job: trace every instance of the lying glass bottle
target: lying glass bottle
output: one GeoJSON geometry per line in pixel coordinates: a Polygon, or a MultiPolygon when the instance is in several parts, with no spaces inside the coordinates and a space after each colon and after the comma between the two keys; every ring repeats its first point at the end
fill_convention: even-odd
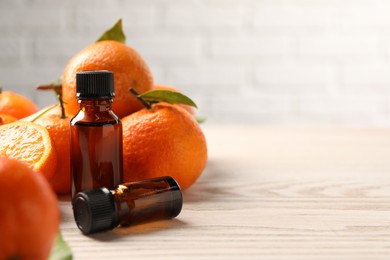
{"type": "Polygon", "coordinates": [[[89,234],[113,229],[118,226],[127,226],[157,220],[174,218],[181,212],[183,202],[181,190],[177,182],[171,177],[162,177],[153,179],[126,183],[116,186],[114,190],[109,190],[106,188],[101,188],[77,193],[74,197],[72,202],[75,221],[79,229],[85,234],[89,234]]]}

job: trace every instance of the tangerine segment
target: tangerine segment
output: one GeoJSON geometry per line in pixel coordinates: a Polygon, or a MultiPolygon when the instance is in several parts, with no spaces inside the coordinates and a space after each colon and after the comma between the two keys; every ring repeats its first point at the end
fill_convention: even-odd
{"type": "Polygon", "coordinates": [[[57,165],[57,155],[52,145],[52,142],[48,132],[45,128],[36,124],[28,122],[14,122],[12,123],[0,126],[0,155],[27,163],[33,170],[41,172],[46,178],[50,178],[55,172],[57,165]]]}

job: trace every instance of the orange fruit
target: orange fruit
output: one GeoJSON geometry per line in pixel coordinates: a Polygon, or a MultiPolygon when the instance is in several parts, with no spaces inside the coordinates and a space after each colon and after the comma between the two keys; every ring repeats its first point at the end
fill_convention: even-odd
{"type": "Polygon", "coordinates": [[[19,119],[19,121],[33,122],[38,118],[44,115],[53,114],[54,114],[59,110],[55,108],[60,105],[56,104],[53,104],[53,105],[48,106],[40,110],[35,113],[23,118],[19,119]]]}
{"type": "Polygon", "coordinates": [[[207,161],[207,149],[205,137],[199,125],[189,113],[179,106],[165,103],[158,103],[150,109],[143,109],[128,116],[122,119],[123,131],[123,150],[124,172],[124,181],[133,181],[151,178],[161,176],[171,176],[177,180],[182,189],[186,189],[194,183],[203,171],[207,161]]]}
{"type": "Polygon", "coordinates": [[[61,163],[58,163],[57,169],[54,174],[49,180],[49,182],[53,188],[56,193],[61,194],[70,192],[71,185],[70,164],[70,120],[73,116],[68,116],[65,118],[61,118],[61,107],[58,105],[34,121],[34,123],[43,126],[47,129],[52,140],[52,143],[57,153],[58,161],[61,163]]]}
{"type": "MultiPolygon", "coordinates": [[[[175,92],[180,92],[179,90],[173,87],[165,85],[155,85],[153,88],[153,90],[167,90],[175,92]]],[[[195,109],[191,106],[183,104],[179,104],[177,105],[183,108],[191,114],[191,115],[195,115],[195,109]]]]}
{"type": "Polygon", "coordinates": [[[142,57],[132,48],[116,41],[100,41],[89,46],[77,53],[68,63],[63,74],[62,89],[62,93],[66,111],[67,114],[76,114],[79,110],[79,106],[76,97],[76,73],[81,71],[100,70],[108,70],[114,72],[115,95],[115,99],[112,106],[113,110],[118,117],[123,117],[132,113],[142,108],[142,104],[129,92],[129,88],[134,87],[140,94],[153,88],[153,81],[151,72],[148,66],[142,57]]]}
{"type": "Polygon", "coordinates": [[[42,173],[48,179],[53,175],[57,165],[57,155],[55,150],[52,145],[52,141],[46,128],[36,124],[28,122],[18,121],[0,126],[0,156],[3,156],[16,159],[25,162],[34,170],[42,173]]]}
{"type": "Polygon", "coordinates": [[[10,115],[18,119],[25,117],[34,113],[38,111],[38,107],[29,99],[22,95],[15,93],[11,91],[2,91],[0,87],[0,113],[10,115]]]}
{"type": "Polygon", "coordinates": [[[4,114],[0,114],[0,125],[6,124],[17,121],[17,118],[14,117],[10,115],[4,114]]]}
{"type": "Polygon", "coordinates": [[[25,164],[19,161],[3,157],[0,157],[0,228],[1,232],[0,241],[0,259],[47,259],[50,253],[58,231],[60,218],[58,205],[56,197],[46,180],[42,175],[34,171],[25,164]]]}

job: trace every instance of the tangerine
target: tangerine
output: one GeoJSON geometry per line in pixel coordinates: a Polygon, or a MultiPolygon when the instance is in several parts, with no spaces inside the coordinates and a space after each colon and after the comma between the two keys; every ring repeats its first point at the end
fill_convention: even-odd
{"type": "Polygon", "coordinates": [[[63,74],[62,88],[62,92],[65,108],[67,114],[76,114],[79,110],[79,106],[76,97],[76,73],[81,71],[106,70],[112,71],[114,74],[115,94],[116,96],[112,106],[114,113],[119,117],[123,117],[132,113],[142,108],[142,104],[129,92],[129,88],[134,87],[140,94],[153,88],[153,81],[152,74],[148,66],[142,57],[134,49],[119,42],[110,40],[106,40],[97,42],[85,48],[75,55],[67,64],[63,74]]]}
{"type": "Polygon", "coordinates": [[[28,116],[38,111],[38,108],[31,100],[24,96],[11,91],[2,91],[2,89],[0,86],[0,113],[10,115],[18,119],[28,116]]]}
{"type": "Polygon", "coordinates": [[[62,163],[60,164],[58,163],[57,169],[54,174],[49,180],[49,182],[56,193],[61,194],[70,193],[71,184],[70,165],[70,124],[71,116],[66,116],[62,117],[61,112],[61,108],[58,104],[57,106],[50,110],[46,113],[40,117],[33,122],[45,127],[47,129],[52,140],[53,145],[57,153],[58,160],[62,163]]]}
{"type": "Polygon", "coordinates": [[[10,115],[4,114],[0,114],[0,125],[11,123],[17,121],[18,119],[10,115]]]}
{"type": "Polygon", "coordinates": [[[3,157],[0,157],[0,228],[1,232],[0,241],[0,259],[47,259],[50,253],[58,231],[60,215],[56,197],[46,180],[42,175],[34,171],[25,164],[19,161],[3,157]]]}
{"type": "Polygon", "coordinates": [[[40,117],[44,115],[52,114],[56,114],[56,111],[58,110],[54,109],[58,106],[58,104],[55,104],[48,106],[42,109],[35,113],[21,119],[18,120],[20,121],[33,122],[39,118],[40,117]]]}
{"type": "Polygon", "coordinates": [[[207,160],[207,147],[204,135],[199,125],[191,115],[179,106],[166,103],[157,103],[150,109],[145,108],[122,119],[123,131],[123,150],[124,172],[124,182],[133,181],[162,176],[171,176],[176,179],[183,190],[188,188],[198,179],[205,167],[207,160]]]}
{"type": "Polygon", "coordinates": [[[44,127],[30,122],[18,121],[0,126],[0,156],[4,156],[22,161],[26,163],[34,170],[42,173],[48,179],[53,176],[57,166],[57,155],[52,143],[49,133],[44,127]]]}

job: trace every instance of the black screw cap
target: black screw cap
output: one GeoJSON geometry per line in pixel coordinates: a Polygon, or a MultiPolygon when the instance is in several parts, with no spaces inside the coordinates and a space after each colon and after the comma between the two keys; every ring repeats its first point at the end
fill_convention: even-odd
{"type": "Polygon", "coordinates": [[[114,76],[111,71],[103,70],[97,71],[84,71],[76,73],[76,97],[80,99],[99,99],[112,98],[115,96],[114,89],[114,76]]]}

